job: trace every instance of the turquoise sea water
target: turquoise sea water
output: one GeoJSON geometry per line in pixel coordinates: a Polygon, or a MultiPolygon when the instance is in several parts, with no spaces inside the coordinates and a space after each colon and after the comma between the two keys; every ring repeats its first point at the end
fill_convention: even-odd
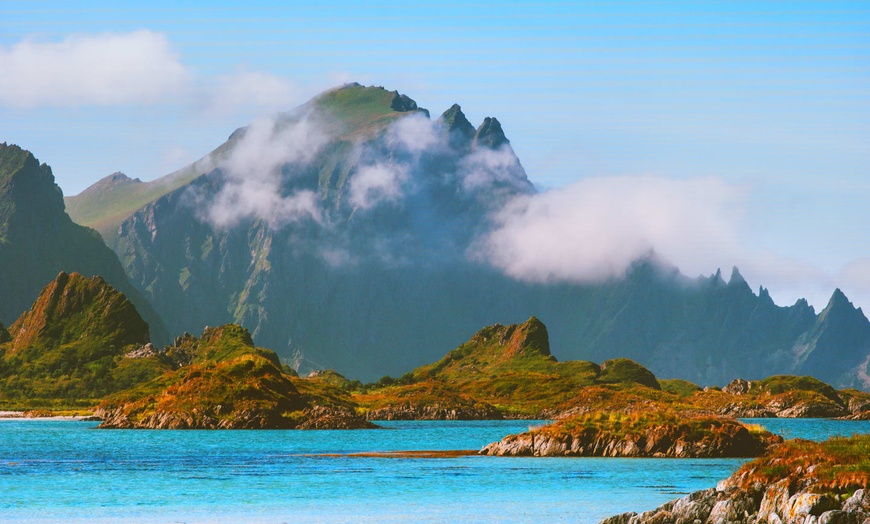
{"type": "MultiPolygon", "coordinates": [[[[342,454],[367,451],[477,449],[508,434],[524,431],[532,421],[434,422],[384,422],[385,430],[333,431],[156,431],[94,430],[95,423],[51,420],[0,420],[0,522],[553,522],[593,522],[618,512],[649,509],[688,492],[713,486],[743,462],[736,459],[603,459],[599,458],[545,459],[480,457],[474,456],[445,459],[330,457],[323,453],[342,454]]],[[[870,422],[755,420],[776,431],[806,438],[870,431],[870,422]]]]}

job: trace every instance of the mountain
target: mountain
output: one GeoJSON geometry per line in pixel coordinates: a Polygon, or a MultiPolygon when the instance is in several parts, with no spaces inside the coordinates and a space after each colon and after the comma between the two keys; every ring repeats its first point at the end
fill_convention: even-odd
{"type": "Polygon", "coordinates": [[[117,257],[104,243],[96,232],[73,222],[65,212],[62,192],[56,184],[50,167],[40,163],[31,153],[17,146],[1,143],[0,148],[0,276],[0,322],[7,324],[14,320],[33,303],[43,287],[61,271],[81,273],[85,275],[99,275],[129,298],[137,307],[150,326],[150,335],[157,340],[164,340],[169,337],[159,316],[142,295],[129,281],[117,257]]]}
{"type": "Polygon", "coordinates": [[[321,94],[299,108],[235,131],[216,151],[188,168],[184,184],[176,173],[149,185],[175,189],[137,199],[111,195],[142,183],[102,181],[72,200],[91,225],[117,223],[116,236],[107,238],[129,277],[177,333],[232,322],[248,327],[259,344],[274,348],[299,370],[333,368],[350,377],[371,380],[386,373],[398,375],[435,359],[481,325],[521,321],[534,315],[546,321],[558,359],[603,361],[626,356],[660,375],[681,378],[705,385],[725,384],[737,377],[756,379],[779,373],[807,373],[838,386],[870,387],[867,369],[870,346],[867,318],[838,294],[820,315],[803,300],[787,307],[776,306],[764,288],[754,293],[735,267],[727,283],[720,273],[691,280],[652,255],[637,261],[623,277],[596,283],[531,283],[514,280],[488,264],[479,238],[492,230],[498,211],[535,192],[498,119],[486,118],[476,129],[456,104],[434,119],[407,96],[381,88],[352,84],[321,94]]]}
{"type": "Polygon", "coordinates": [[[60,273],[40,294],[30,310],[24,312],[8,329],[6,340],[0,343],[0,398],[5,403],[43,407],[58,405],[91,405],[97,398],[155,376],[167,369],[166,364],[154,359],[134,362],[124,358],[125,354],[149,342],[149,327],[129,300],[99,277],[87,278],[77,273],[60,273]]]}

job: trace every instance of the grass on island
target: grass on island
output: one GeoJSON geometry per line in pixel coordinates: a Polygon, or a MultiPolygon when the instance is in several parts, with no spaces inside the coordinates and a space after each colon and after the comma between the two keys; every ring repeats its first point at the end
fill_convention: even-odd
{"type": "Polygon", "coordinates": [[[851,494],[858,489],[870,487],[870,435],[856,435],[851,437],[835,437],[821,443],[799,439],[787,441],[767,454],[744,465],[735,476],[741,478],[741,483],[745,488],[757,482],[768,484],[784,480],[809,482],[811,491],[821,493],[851,494]]]}

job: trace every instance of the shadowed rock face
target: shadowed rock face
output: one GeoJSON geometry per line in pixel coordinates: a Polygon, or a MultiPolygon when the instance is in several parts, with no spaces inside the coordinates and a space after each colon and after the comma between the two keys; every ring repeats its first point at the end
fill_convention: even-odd
{"type": "Polygon", "coordinates": [[[31,153],[17,146],[1,143],[0,148],[0,273],[8,277],[0,279],[0,322],[9,324],[31,305],[45,285],[60,272],[77,272],[87,276],[99,275],[114,287],[125,294],[136,306],[150,326],[150,335],[162,343],[168,339],[163,323],[150,305],[128,280],[115,254],[110,251],[94,231],[73,223],[65,211],[62,193],[56,184],[50,166],[40,163],[31,153]]]}

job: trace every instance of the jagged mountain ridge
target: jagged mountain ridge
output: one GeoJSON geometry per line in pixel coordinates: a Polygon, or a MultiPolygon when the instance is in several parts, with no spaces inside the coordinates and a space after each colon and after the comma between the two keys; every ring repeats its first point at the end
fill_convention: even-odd
{"type": "MultiPolygon", "coordinates": [[[[456,104],[434,121],[405,94],[353,84],[327,93],[277,119],[273,133],[304,121],[314,111],[327,115],[324,142],[310,160],[283,162],[273,173],[283,203],[307,190],[315,195],[319,216],[279,224],[252,211],[229,226],[210,222],[211,204],[255,171],[232,174],[229,162],[133,211],[120,226],[113,246],[131,277],[169,323],[173,331],[195,331],[206,325],[237,322],[251,329],[256,340],[305,368],[332,367],[353,378],[372,379],[387,373],[397,375],[433,359],[481,325],[519,321],[534,315],[546,321],[560,358],[602,361],[617,357],[631,357],[658,375],[683,378],[702,384],[725,384],[735,377],[758,378],[776,373],[811,374],[834,385],[867,387],[868,323],[862,312],[838,299],[819,315],[803,300],[789,307],[777,307],[763,288],[755,295],[735,268],[727,284],[719,272],[710,278],[689,279],[651,257],[637,262],[624,277],[596,284],[535,284],[515,281],[475,258],[473,239],[488,229],[490,213],[515,196],[534,192],[497,119],[489,119],[475,129],[456,104]],[[354,196],[355,185],[382,166],[391,167],[404,192],[384,197],[376,206],[354,196]],[[416,130],[432,130],[428,147],[418,150],[402,141],[416,130]],[[471,172],[482,164],[495,167],[488,173],[471,172]],[[398,127],[403,123],[423,122],[422,127],[398,127]]],[[[254,131],[242,127],[220,149],[229,160],[254,131]]]]}
{"type": "Polygon", "coordinates": [[[31,153],[17,146],[1,143],[0,148],[0,272],[3,276],[0,280],[0,323],[10,323],[31,306],[45,285],[61,271],[81,273],[88,276],[99,275],[127,296],[137,307],[150,326],[151,336],[160,341],[167,339],[166,330],[159,316],[128,279],[116,256],[104,243],[96,232],[73,222],[65,212],[61,189],[56,185],[50,166],[40,163],[31,153]]]}

